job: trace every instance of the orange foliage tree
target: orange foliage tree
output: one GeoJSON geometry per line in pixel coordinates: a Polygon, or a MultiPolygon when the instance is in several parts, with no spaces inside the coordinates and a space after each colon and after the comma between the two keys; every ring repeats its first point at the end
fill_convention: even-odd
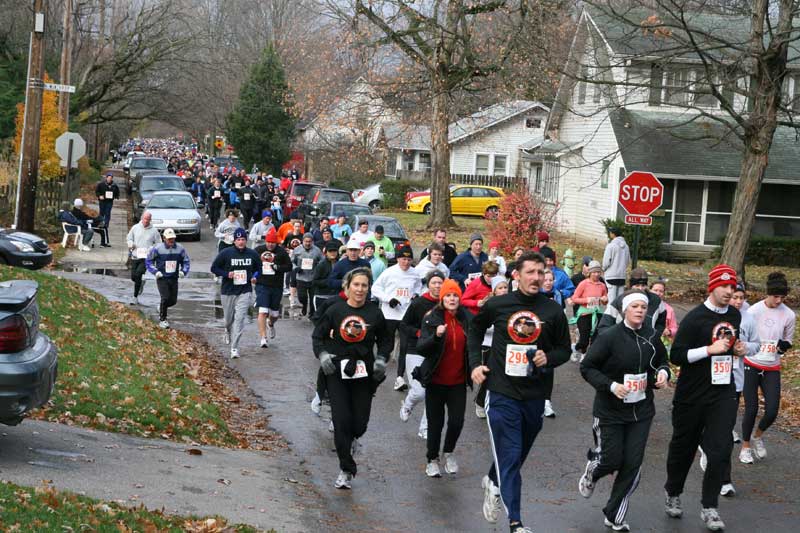
{"type": "Polygon", "coordinates": [[[532,194],[526,187],[506,195],[501,201],[496,219],[487,222],[488,230],[492,240],[496,240],[502,253],[510,255],[516,246],[522,246],[527,249],[534,247],[537,243],[535,237],[536,232],[540,230],[552,231],[556,225],[556,214],[559,206],[546,203],[532,194]]]}
{"type": "MultiPolygon", "coordinates": [[[[61,120],[58,114],[58,93],[54,91],[44,91],[42,101],[42,119],[40,133],[39,168],[39,177],[43,179],[53,179],[59,177],[61,173],[60,158],[55,151],[55,140],[62,134],[67,131],[67,124],[61,120]]],[[[13,145],[15,153],[19,156],[25,109],[24,103],[18,103],[17,108],[17,115],[15,120],[16,132],[13,145]]],[[[49,83],[53,80],[45,73],[45,82],[49,83]]]]}

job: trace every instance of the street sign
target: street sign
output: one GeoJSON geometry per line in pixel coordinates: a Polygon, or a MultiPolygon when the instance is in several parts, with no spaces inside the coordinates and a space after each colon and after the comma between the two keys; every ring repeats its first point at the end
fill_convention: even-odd
{"type": "Polygon", "coordinates": [[[215,147],[220,150],[224,148],[224,143],[223,139],[216,139],[215,142],[215,147]]]}
{"type": "Polygon", "coordinates": [[[58,84],[52,83],[44,83],[43,86],[45,90],[48,90],[60,92],[75,93],[76,91],[76,86],[58,84]]]}
{"type": "Polygon", "coordinates": [[[624,220],[626,224],[631,225],[652,225],[652,217],[648,216],[634,215],[626,215],[624,220]]]}
{"type": "Polygon", "coordinates": [[[655,211],[660,208],[663,200],[663,185],[651,172],[644,172],[634,171],[629,173],[620,183],[619,202],[628,214],[648,217],[655,211]]]}
{"type": "Polygon", "coordinates": [[[66,132],[58,137],[55,142],[55,150],[61,159],[61,166],[66,167],[70,164],[70,168],[77,168],[77,161],[86,154],[86,143],[79,134],[71,132],[66,132]],[[72,145],[70,154],[70,144],[72,145]]]}

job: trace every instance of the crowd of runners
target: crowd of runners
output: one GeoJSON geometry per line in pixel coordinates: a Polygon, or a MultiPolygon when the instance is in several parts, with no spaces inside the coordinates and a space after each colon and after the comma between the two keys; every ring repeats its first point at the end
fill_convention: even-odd
{"type": "MultiPolygon", "coordinates": [[[[526,533],[521,514],[522,468],[547,417],[555,417],[554,376],[559,366],[572,360],[595,392],[592,428],[586,427],[588,451],[582,475],[576,481],[577,492],[589,499],[601,477],[615,476],[604,510],[603,524],[615,531],[630,531],[625,517],[642,474],[641,468],[655,411],[654,392],[675,382],[671,416],[673,430],[666,463],[665,513],[681,519],[684,483],[697,455],[703,474],[700,518],[710,531],[726,527],[719,515],[719,497],[736,495],[730,468],[735,441],[742,440],[738,460],[747,465],[768,457],[764,437],[780,407],[781,358],[792,346],[796,314],[783,302],[790,290],[785,275],[773,271],[766,281],[766,298],[749,306],[744,286],[733,269],[722,263],[708,273],[707,296],[678,323],[673,309],[664,301],[668,282],[650,279],[644,268],[629,269],[630,254],[620,230],[612,227],[603,258],[575,259],[569,250],[559,262],[546,231],[536,233],[536,242],[521,243],[505,258],[496,244],[475,233],[460,253],[448,242],[446,229],[436,230],[418,257],[409,245],[394,247],[379,228],[350,228],[344,216],[331,226],[324,217],[318,227],[306,227],[282,204],[281,181],[257,172],[255,179],[232,167],[219,167],[195,154],[164,154],[178,170],[200,183],[207,216],[219,242],[210,270],[220,283],[225,333],[231,360],[242,356],[240,345],[250,307],[257,311],[260,346],[267,349],[276,335],[283,306],[296,307],[312,328],[312,353],[320,362],[311,410],[319,416],[327,403],[340,471],[333,486],[349,490],[356,475],[359,440],[367,431],[373,397],[388,376],[394,390],[403,393],[398,419],[407,423],[415,410],[421,411],[416,433],[426,441],[425,474],[432,478],[458,474],[457,445],[471,398],[476,416],[487,420],[486,438],[492,458],[481,481],[484,519],[493,524],[506,515],[511,533],[526,533]],[[739,434],[734,430],[742,397],[745,407],[739,434]],[[397,360],[397,376],[386,375],[391,360],[397,360]],[[765,409],[757,424],[760,390],[765,409]]],[[[160,325],[168,328],[167,309],[176,303],[179,279],[189,272],[190,259],[169,228],[159,235],[146,212],[128,234],[136,302],[145,270],[155,275],[161,296],[160,325]]],[[[300,179],[287,171],[282,180],[300,179]]]]}

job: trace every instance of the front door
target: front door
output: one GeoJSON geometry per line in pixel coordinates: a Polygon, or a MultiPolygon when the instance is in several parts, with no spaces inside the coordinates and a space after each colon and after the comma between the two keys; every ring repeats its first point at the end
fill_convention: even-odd
{"type": "Polygon", "coordinates": [[[702,244],[702,217],[704,198],[704,181],[676,181],[675,204],[672,241],[676,243],[702,244]]]}

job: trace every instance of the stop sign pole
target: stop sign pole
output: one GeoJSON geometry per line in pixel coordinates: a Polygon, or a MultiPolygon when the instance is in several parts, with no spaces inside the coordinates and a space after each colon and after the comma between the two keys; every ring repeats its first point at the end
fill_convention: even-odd
{"type": "Polygon", "coordinates": [[[638,171],[631,171],[620,183],[619,197],[618,201],[628,214],[625,217],[625,224],[635,226],[632,260],[632,268],[636,268],[638,261],[638,252],[640,237],[640,226],[652,224],[651,214],[661,207],[663,200],[663,185],[653,173],[638,171]]]}

